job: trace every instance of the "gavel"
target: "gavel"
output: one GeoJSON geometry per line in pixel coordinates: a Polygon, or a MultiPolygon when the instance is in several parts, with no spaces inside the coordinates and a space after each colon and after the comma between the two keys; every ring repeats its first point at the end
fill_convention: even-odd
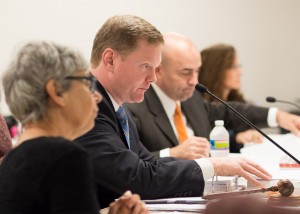
{"type": "Polygon", "coordinates": [[[268,188],[263,188],[251,190],[244,190],[232,192],[216,193],[206,195],[201,198],[209,200],[214,199],[218,199],[222,198],[231,197],[249,194],[256,193],[263,193],[269,191],[275,192],[278,191],[282,197],[287,197],[291,196],[294,191],[294,186],[292,182],[290,180],[286,179],[282,179],[280,180],[279,180],[276,186],[272,186],[268,188]]]}

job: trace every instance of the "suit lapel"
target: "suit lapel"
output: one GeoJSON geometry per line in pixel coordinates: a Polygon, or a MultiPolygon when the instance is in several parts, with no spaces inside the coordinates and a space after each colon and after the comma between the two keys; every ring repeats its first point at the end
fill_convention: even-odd
{"type": "Polygon", "coordinates": [[[149,110],[153,115],[155,119],[155,122],[157,126],[167,138],[171,141],[174,146],[178,145],[178,141],[176,137],[172,127],[167,116],[165,111],[157,95],[152,87],[150,87],[150,88],[145,95],[145,100],[147,104],[149,110]]]}
{"type": "MultiPolygon", "coordinates": [[[[109,118],[113,119],[113,123],[114,122],[112,125],[114,129],[118,135],[122,140],[125,146],[128,148],[128,145],[121,125],[116,117],[116,112],[115,114],[114,108],[109,96],[103,86],[98,82],[97,84],[97,88],[103,97],[102,103],[101,101],[98,105],[98,106],[100,110],[97,116],[101,118],[102,115],[101,112],[106,112],[106,113],[109,117],[109,118]],[[116,125],[117,123],[117,127],[116,125]]],[[[125,112],[128,113],[128,111],[125,112]]]]}
{"type": "Polygon", "coordinates": [[[187,119],[187,121],[193,130],[195,135],[195,136],[204,137],[208,138],[210,129],[211,128],[207,127],[207,122],[205,117],[203,117],[206,113],[204,109],[202,109],[201,104],[204,101],[198,96],[202,96],[197,94],[199,92],[195,92],[193,96],[189,99],[181,103],[181,106],[184,113],[187,119]]]}

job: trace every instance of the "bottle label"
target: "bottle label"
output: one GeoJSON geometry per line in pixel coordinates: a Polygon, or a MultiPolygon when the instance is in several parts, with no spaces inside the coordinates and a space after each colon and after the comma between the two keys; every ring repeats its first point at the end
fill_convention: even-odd
{"type": "Polygon", "coordinates": [[[229,144],[228,140],[210,140],[211,148],[211,150],[228,150],[229,148],[229,144]]]}

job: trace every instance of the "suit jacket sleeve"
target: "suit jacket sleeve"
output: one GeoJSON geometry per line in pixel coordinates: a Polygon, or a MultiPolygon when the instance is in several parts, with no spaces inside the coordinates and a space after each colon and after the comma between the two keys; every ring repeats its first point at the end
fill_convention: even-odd
{"type": "Polygon", "coordinates": [[[240,151],[243,147],[243,144],[239,143],[236,142],[236,137],[239,132],[235,132],[234,130],[228,130],[230,138],[230,153],[240,153],[240,151]]]}
{"type": "MultiPolygon", "coordinates": [[[[248,130],[246,129],[252,128],[247,124],[237,115],[233,112],[227,107],[221,103],[211,102],[204,101],[206,110],[212,127],[214,126],[214,120],[224,120],[225,126],[228,130],[241,131],[248,130]]],[[[257,126],[261,128],[268,126],[267,122],[267,118],[269,109],[267,108],[255,106],[254,105],[237,102],[228,102],[228,104],[240,113],[250,121],[257,126]]]]}

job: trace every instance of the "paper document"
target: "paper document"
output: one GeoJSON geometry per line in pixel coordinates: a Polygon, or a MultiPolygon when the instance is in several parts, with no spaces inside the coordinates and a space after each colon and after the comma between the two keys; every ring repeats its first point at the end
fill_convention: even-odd
{"type": "Polygon", "coordinates": [[[196,204],[146,204],[146,206],[149,210],[150,212],[153,211],[177,211],[200,213],[204,211],[205,211],[206,205],[196,204]]]}
{"type": "Polygon", "coordinates": [[[176,198],[165,198],[161,199],[147,200],[142,200],[147,204],[206,204],[204,203],[208,202],[200,197],[180,197],[176,198]]]}
{"type": "Polygon", "coordinates": [[[180,198],[167,198],[151,200],[144,200],[145,204],[146,202],[146,207],[151,211],[169,211],[167,212],[174,211],[184,212],[191,213],[189,212],[196,213],[202,213],[205,209],[207,201],[203,199],[200,197],[184,197],[180,198]]]}

